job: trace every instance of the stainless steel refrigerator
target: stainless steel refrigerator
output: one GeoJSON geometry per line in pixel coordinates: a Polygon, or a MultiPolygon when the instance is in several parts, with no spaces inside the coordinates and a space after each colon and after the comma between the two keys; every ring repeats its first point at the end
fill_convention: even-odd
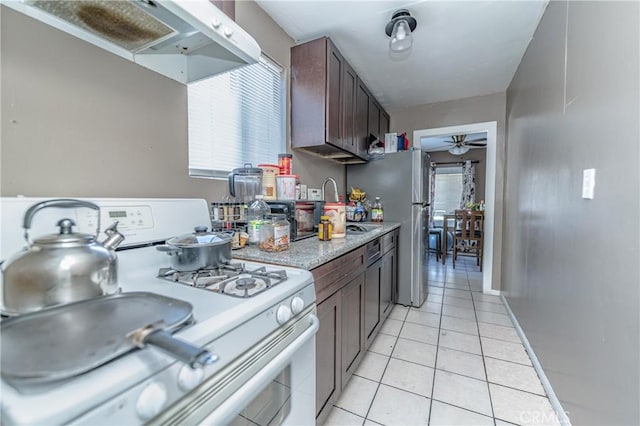
{"type": "Polygon", "coordinates": [[[413,306],[421,306],[427,297],[427,266],[429,253],[428,246],[429,231],[428,224],[430,187],[428,170],[430,158],[426,152],[415,149],[413,150],[386,154],[385,158],[360,165],[348,165],[346,176],[347,192],[352,187],[358,187],[367,193],[367,198],[372,201],[378,196],[382,199],[384,210],[384,221],[401,222],[399,241],[397,303],[413,306]]]}

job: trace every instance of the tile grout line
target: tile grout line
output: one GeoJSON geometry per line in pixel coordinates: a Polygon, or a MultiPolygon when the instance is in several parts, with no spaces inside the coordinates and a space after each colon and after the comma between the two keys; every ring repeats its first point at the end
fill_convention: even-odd
{"type": "MultiPolygon", "coordinates": [[[[427,425],[431,424],[431,419],[433,404],[435,385],[436,376],[437,368],[437,363],[440,345],[439,343],[442,323],[443,309],[441,303],[440,312],[440,316],[438,326],[438,337],[436,343],[436,352],[434,362],[434,370],[432,384],[431,395],[429,403],[429,413],[427,421],[427,425]]],[[[447,275],[446,268],[445,270],[445,284],[447,275]]],[[[443,291],[443,301],[444,299],[444,289],[443,291]]]]}
{"type": "Polygon", "coordinates": [[[476,325],[478,333],[478,337],[484,370],[485,380],[488,396],[489,394],[489,399],[492,416],[495,425],[495,413],[493,405],[489,383],[487,369],[483,347],[481,338],[480,337],[480,333],[478,317],[475,307],[475,301],[472,295],[472,304],[474,308],[474,312],[476,320],[476,325]]]}
{"type": "MultiPolygon", "coordinates": [[[[395,340],[387,361],[377,385],[376,390],[371,401],[367,410],[364,418],[366,423],[367,419],[381,385],[385,374],[391,359],[399,338],[399,333],[398,336],[395,336],[395,340]]],[[[405,319],[402,321],[402,325],[399,332],[400,333],[408,315],[409,310],[408,309],[405,315],[405,319]]],[[[395,309],[395,307],[391,310],[395,309]]]]}

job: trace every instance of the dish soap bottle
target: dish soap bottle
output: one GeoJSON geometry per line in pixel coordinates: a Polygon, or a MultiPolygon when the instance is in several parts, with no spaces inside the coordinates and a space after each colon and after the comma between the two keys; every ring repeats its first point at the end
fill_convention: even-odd
{"type": "Polygon", "coordinates": [[[380,197],[376,197],[371,212],[371,221],[374,222],[383,222],[383,205],[380,199],[380,197]]]}

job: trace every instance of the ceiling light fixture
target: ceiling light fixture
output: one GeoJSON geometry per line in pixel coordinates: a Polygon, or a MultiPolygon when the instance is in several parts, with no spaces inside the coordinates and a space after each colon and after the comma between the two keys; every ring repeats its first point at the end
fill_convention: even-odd
{"type": "Polygon", "coordinates": [[[449,149],[448,152],[454,155],[462,155],[468,152],[471,149],[467,146],[454,146],[449,149]]]}
{"type": "Polygon", "coordinates": [[[393,13],[391,20],[385,25],[385,32],[390,38],[389,48],[393,52],[403,52],[411,48],[413,41],[412,33],[415,29],[417,25],[416,19],[411,16],[408,10],[404,9],[399,9],[393,13]]]}

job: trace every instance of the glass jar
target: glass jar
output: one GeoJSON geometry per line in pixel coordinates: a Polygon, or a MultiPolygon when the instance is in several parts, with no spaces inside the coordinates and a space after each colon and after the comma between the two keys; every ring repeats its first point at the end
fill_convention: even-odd
{"type": "Polygon", "coordinates": [[[260,228],[260,234],[259,249],[269,252],[276,252],[288,250],[290,246],[290,224],[284,215],[271,215],[271,221],[265,221],[260,228]]]}
{"type": "Polygon", "coordinates": [[[332,238],[332,231],[333,225],[330,220],[329,216],[321,216],[320,221],[318,227],[318,234],[319,240],[326,241],[330,241],[332,238]]]}
{"type": "Polygon", "coordinates": [[[284,175],[291,175],[292,169],[292,154],[284,153],[278,155],[279,174],[284,175]]]}

